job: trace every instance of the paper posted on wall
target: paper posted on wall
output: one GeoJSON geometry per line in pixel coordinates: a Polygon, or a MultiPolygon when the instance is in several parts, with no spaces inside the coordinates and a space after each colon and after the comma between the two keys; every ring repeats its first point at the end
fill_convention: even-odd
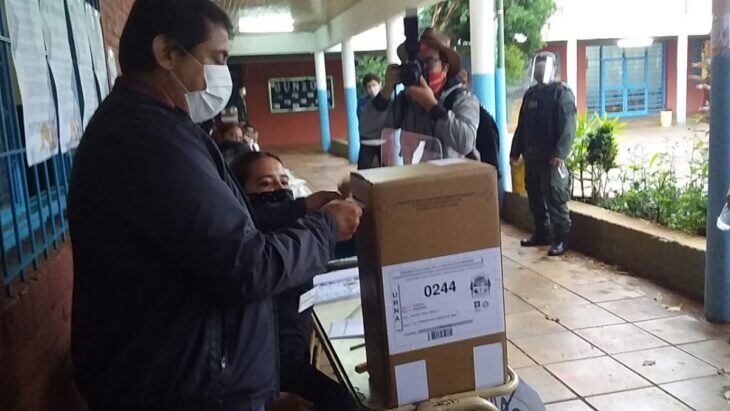
{"type": "Polygon", "coordinates": [[[93,7],[89,3],[85,2],[85,9],[88,41],[90,46],[93,69],[102,101],[109,93],[109,83],[105,53],[99,12],[93,7]]]}
{"type": "Polygon", "coordinates": [[[62,152],[66,152],[78,146],[82,133],[81,117],[79,104],[76,95],[76,79],[73,65],[68,33],[68,28],[65,13],[64,2],[55,0],[40,0],[40,7],[43,19],[43,29],[46,49],[52,76],[54,80],[58,107],[59,138],[62,152]]]}
{"type": "Polygon", "coordinates": [[[99,104],[96,88],[90,45],[88,39],[86,19],[85,0],[67,0],[76,55],[76,63],[80,78],[81,90],[78,90],[83,101],[82,120],[83,127],[85,128],[99,104]]]}
{"type": "Polygon", "coordinates": [[[8,27],[10,34],[12,56],[16,71],[19,90],[23,108],[23,126],[25,138],[27,164],[31,166],[44,161],[56,154],[58,150],[58,139],[56,109],[52,93],[50,74],[46,63],[46,53],[42,29],[40,8],[38,2],[24,0],[5,0],[8,27]]]}

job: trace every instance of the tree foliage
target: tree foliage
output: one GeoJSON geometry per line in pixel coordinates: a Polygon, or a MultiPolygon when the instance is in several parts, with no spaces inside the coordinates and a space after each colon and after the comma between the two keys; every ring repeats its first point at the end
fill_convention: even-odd
{"type": "MultiPolygon", "coordinates": [[[[555,0],[504,0],[505,22],[505,63],[508,81],[513,82],[523,79],[526,60],[544,45],[541,34],[541,30],[556,9],[555,0]],[[525,41],[521,43],[514,39],[517,34],[525,35],[525,41]]],[[[451,37],[460,53],[468,53],[470,49],[469,4],[468,0],[447,0],[424,9],[420,15],[420,27],[426,27],[431,26],[447,34],[451,37]]]]}

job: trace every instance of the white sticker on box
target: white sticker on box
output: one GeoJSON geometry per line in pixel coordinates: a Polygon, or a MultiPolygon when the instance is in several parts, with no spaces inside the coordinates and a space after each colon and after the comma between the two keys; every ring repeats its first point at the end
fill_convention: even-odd
{"type": "Polygon", "coordinates": [[[429,398],[428,382],[427,377],[426,364],[425,360],[421,360],[395,366],[396,392],[399,406],[410,404],[416,402],[425,400],[429,398]]]}
{"type": "Polygon", "coordinates": [[[484,389],[494,387],[504,383],[504,365],[503,348],[502,343],[495,343],[486,345],[476,346],[473,349],[473,358],[475,382],[475,390],[484,389]]]}
{"type": "Polygon", "coordinates": [[[382,268],[388,344],[390,355],[440,345],[505,331],[500,247],[492,248],[386,266],[382,268]]]}

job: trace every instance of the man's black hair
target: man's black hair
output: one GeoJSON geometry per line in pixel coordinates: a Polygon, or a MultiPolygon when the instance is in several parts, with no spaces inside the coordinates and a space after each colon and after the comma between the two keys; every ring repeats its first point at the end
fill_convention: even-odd
{"type": "Polygon", "coordinates": [[[120,66],[123,74],[137,74],[147,72],[155,68],[156,63],[152,48],[153,39],[159,35],[165,35],[177,42],[184,50],[191,51],[198,45],[208,40],[211,36],[210,23],[223,25],[232,37],[233,31],[233,25],[227,13],[218,6],[211,0],[136,0],[133,6],[120,38],[119,53],[120,66]]]}
{"type": "Polygon", "coordinates": [[[372,81],[375,81],[379,83],[381,83],[381,81],[380,77],[375,74],[371,73],[367,73],[363,78],[362,81],[362,85],[364,88],[368,86],[366,85],[372,81]]]}

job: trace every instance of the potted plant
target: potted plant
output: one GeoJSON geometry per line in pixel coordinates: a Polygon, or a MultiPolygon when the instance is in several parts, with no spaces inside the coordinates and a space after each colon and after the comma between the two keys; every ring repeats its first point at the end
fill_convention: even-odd
{"type": "Polygon", "coordinates": [[[660,123],[662,127],[671,127],[672,125],[672,110],[669,108],[665,106],[663,110],[661,111],[660,116],[660,123]]]}

